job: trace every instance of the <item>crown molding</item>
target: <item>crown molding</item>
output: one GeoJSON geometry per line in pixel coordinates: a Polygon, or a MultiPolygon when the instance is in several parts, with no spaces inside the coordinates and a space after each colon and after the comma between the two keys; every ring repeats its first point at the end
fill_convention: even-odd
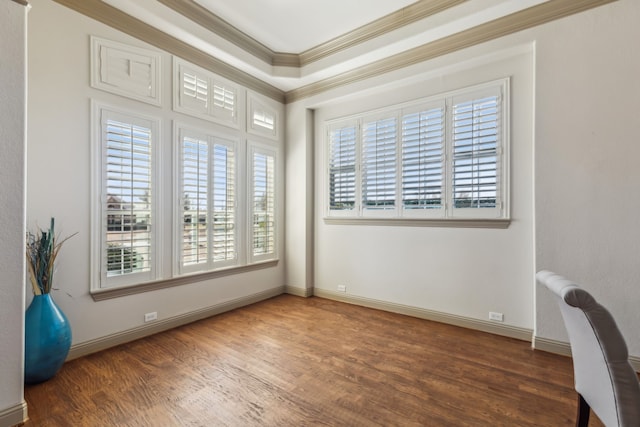
{"type": "Polygon", "coordinates": [[[551,0],[543,3],[514,13],[434,41],[332,77],[289,91],[285,93],[285,103],[291,103],[339,87],[351,84],[422,62],[527,29],[618,0],[551,0]]]}
{"type": "Polygon", "coordinates": [[[212,71],[228,79],[280,102],[284,102],[284,92],[277,88],[192,46],[127,14],[112,6],[107,4],[100,0],[52,0],[84,15],[150,44],[208,70],[212,71]]]}
{"type": "Polygon", "coordinates": [[[157,1],[194,22],[241,48],[261,60],[271,65],[273,64],[274,52],[266,46],[233,26],[223,19],[212,13],[204,7],[192,0],[157,0],[157,1]]]}
{"type": "Polygon", "coordinates": [[[305,51],[300,54],[300,62],[303,67],[315,61],[320,60],[344,50],[351,48],[359,44],[378,37],[412,23],[429,17],[445,10],[463,3],[469,0],[421,0],[372,22],[322,44],[305,51]]]}
{"type": "Polygon", "coordinates": [[[337,37],[327,42],[307,50],[299,54],[293,53],[276,52],[230,24],[193,0],[158,0],[159,2],[225,39],[270,65],[299,68],[382,35],[460,4],[469,0],[421,0],[372,22],[364,25],[353,31],[337,37]]]}
{"type": "MultiPolygon", "coordinates": [[[[204,68],[255,91],[280,102],[291,103],[333,89],[368,79],[530,28],[583,11],[613,2],[618,0],[551,0],[477,26],[331,77],[285,92],[182,41],[135,18],[100,0],[53,0],[60,4],[204,68]]],[[[305,61],[315,60],[373,37],[416,20],[467,0],[422,0],[397,12],[363,27],[351,33],[328,42],[317,48],[314,58],[305,58],[305,54],[274,53],[269,50],[269,60],[274,65],[292,67],[305,65],[305,61]]],[[[157,0],[164,4],[189,11],[198,10],[205,16],[196,19],[219,24],[229,36],[241,41],[242,33],[205,9],[193,9],[199,6],[192,0],[157,0]]],[[[259,45],[268,50],[261,43],[253,44],[245,39],[242,43],[252,44],[255,49],[259,45]]]]}

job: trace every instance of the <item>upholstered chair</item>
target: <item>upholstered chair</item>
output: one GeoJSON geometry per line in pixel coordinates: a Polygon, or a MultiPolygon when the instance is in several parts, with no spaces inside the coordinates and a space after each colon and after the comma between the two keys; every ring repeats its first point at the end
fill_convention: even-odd
{"type": "Polygon", "coordinates": [[[569,337],[573,361],[575,388],[578,394],[578,406],[577,427],[587,427],[591,409],[607,427],[640,427],[640,386],[637,375],[629,362],[626,343],[614,319],[608,310],[598,303],[591,294],[566,278],[549,271],[540,271],[536,276],[538,282],[550,289],[557,298],[569,337]]]}

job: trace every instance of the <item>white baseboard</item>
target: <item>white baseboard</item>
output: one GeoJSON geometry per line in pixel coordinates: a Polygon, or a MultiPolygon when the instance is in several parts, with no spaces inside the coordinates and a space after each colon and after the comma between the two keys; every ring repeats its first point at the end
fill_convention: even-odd
{"type": "Polygon", "coordinates": [[[550,339],[534,336],[532,342],[532,346],[534,349],[548,352],[565,356],[571,357],[571,349],[569,343],[550,339]]]}
{"type": "Polygon", "coordinates": [[[286,285],[285,288],[284,292],[288,294],[289,294],[302,297],[310,297],[314,295],[314,291],[313,288],[305,288],[297,287],[286,285]]]}
{"type": "Polygon", "coordinates": [[[486,332],[530,342],[532,338],[532,330],[523,328],[489,322],[451,314],[394,303],[335,292],[318,289],[314,289],[314,295],[325,298],[358,305],[434,321],[486,332]]]}
{"type": "Polygon", "coordinates": [[[5,427],[9,427],[18,425],[23,423],[27,421],[28,417],[27,408],[27,403],[23,400],[22,402],[16,405],[12,406],[0,411],[0,426],[5,427]]]}
{"type": "Polygon", "coordinates": [[[70,350],[67,361],[135,340],[190,323],[225,312],[271,298],[282,294],[285,290],[284,285],[271,289],[208,307],[181,315],[176,316],[140,326],[135,328],[78,344],[73,345],[70,350]]]}
{"type": "MultiPolygon", "coordinates": [[[[540,350],[571,357],[571,348],[569,343],[565,342],[548,339],[534,336],[532,344],[533,348],[537,350],[540,350]]],[[[633,356],[629,356],[629,361],[631,365],[636,372],[640,372],[640,357],[633,356]]]]}

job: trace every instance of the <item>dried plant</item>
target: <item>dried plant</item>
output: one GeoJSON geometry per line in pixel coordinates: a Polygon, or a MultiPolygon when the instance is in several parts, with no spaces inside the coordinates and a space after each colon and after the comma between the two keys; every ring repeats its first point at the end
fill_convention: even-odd
{"type": "Polygon", "coordinates": [[[75,233],[61,240],[54,233],[55,219],[51,217],[50,227],[48,231],[40,230],[35,234],[28,232],[26,242],[26,257],[28,270],[33,291],[35,295],[40,295],[49,293],[52,289],[54,269],[54,264],[60,249],[65,242],[76,234],[75,233]]]}

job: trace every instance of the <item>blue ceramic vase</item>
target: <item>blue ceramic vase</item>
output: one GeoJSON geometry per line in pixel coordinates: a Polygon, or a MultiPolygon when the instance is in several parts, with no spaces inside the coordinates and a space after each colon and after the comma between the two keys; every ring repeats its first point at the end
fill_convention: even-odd
{"type": "Polygon", "coordinates": [[[49,293],[40,295],[35,295],[25,315],[25,383],[32,384],[46,381],[55,375],[62,366],[68,354],[71,345],[72,337],[70,325],[66,317],[53,300],[49,293]]]}

